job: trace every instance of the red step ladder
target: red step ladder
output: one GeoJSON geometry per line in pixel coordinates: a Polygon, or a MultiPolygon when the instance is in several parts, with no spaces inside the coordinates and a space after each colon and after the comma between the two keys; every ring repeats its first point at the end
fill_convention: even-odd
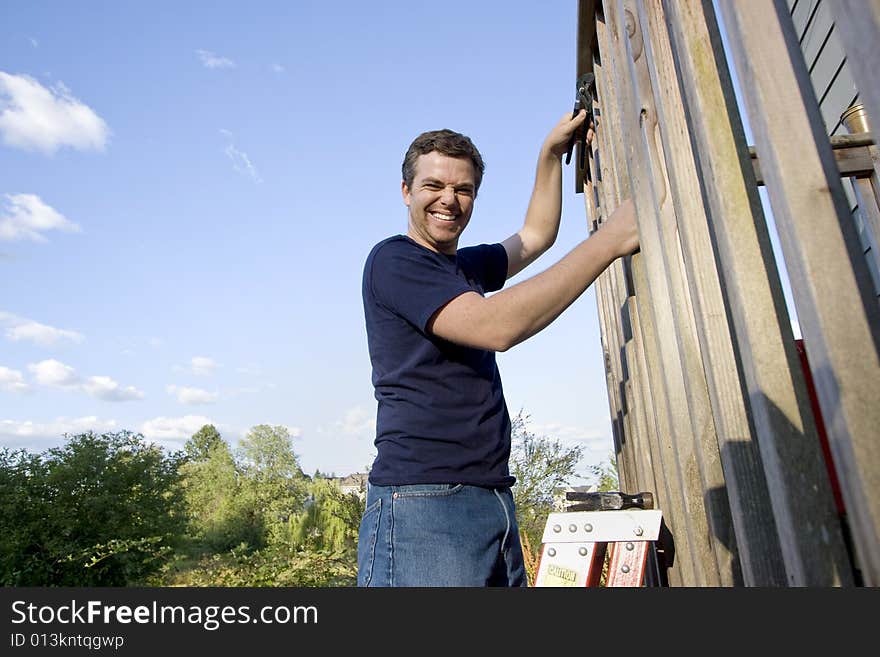
{"type": "MultiPolygon", "coordinates": [[[[662,511],[654,509],[626,508],[620,509],[593,511],[568,511],[549,514],[542,539],[542,547],[534,587],[597,587],[600,583],[606,550],[610,550],[608,570],[605,583],[605,587],[639,587],[645,584],[646,567],[652,554],[656,560],[655,546],[661,531],[662,511]]],[[[597,502],[592,506],[602,506],[597,502]]],[[[587,504],[573,507],[591,506],[587,504]]]]}

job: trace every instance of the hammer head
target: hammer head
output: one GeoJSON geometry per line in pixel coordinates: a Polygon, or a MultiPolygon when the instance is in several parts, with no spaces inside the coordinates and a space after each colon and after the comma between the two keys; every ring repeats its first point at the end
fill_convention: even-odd
{"type": "Polygon", "coordinates": [[[617,510],[629,508],[650,509],[654,508],[654,501],[653,494],[649,492],[642,492],[632,495],[619,492],[591,492],[587,493],[568,491],[565,500],[578,502],[566,507],[566,511],[592,511],[617,510]]]}

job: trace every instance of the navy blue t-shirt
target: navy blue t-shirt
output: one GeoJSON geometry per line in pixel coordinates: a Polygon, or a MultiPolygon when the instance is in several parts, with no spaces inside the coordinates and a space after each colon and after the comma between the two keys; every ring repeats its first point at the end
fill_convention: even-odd
{"type": "Polygon", "coordinates": [[[447,483],[486,486],[508,486],[515,482],[508,469],[511,427],[494,352],[460,346],[427,333],[426,326],[437,310],[461,294],[472,290],[482,294],[500,289],[506,280],[507,256],[502,244],[482,245],[460,249],[454,256],[433,252],[402,234],[377,243],[366,260],[363,279],[363,296],[369,351],[373,370],[372,379],[378,404],[375,446],[378,452],[368,479],[375,485],[399,485],[425,483],[447,483]]]}

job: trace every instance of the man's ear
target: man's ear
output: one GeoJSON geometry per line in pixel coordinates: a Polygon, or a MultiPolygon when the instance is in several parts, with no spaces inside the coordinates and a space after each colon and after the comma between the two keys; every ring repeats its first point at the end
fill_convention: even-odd
{"type": "Polygon", "coordinates": [[[401,188],[403,200],[406,206],[409,207],[411,202],[411,192],[407,186],[405,181],[402,181],[401,188]]]}

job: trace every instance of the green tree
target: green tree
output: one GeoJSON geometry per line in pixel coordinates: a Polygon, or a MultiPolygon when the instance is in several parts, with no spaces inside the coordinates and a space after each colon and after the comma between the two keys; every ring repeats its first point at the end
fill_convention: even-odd
{"type": "Polygon", "coordinates": [[[189,460],[180,467],[189,522],[188,534],[195,542],[195,552],[222,552],[240,545],[257,546],[263,543],[264,528],[262,518],[249,503],[249,497],[241,493],[242,477],[237,468],[232,452],[226,442],[222,440],[211,444],[205,457],[198,460],[189,460]]]}
{"type": "Polygon", "coordinates": [[[209,458],[214,448],[222,443],[225,444],[220,434],[212,424],[206,424],[199,429],[184,445],[184,451],[188,459],[192,461],[204,461],[209,458]]]}
{"type": "Polygon", "coordinates": [[[596,465],[591,466],[591,472],[595,479],[598,491],[619,491],[619,482],[616,465],[616,459],[614,453],[611,453],[606,461],[596,465]]]}
{"type": "Polygon", "coordinates": [[[238,450],[239,458],[244,470],[252,477],[267,481],[280,481],[304,477],[298,459],[293,450],[289,431],[286,427],[279,425],[273,426],[262,424],[253,427],[241,441],[238,450]]]}
{"type": "Polygon", "coordinates": [[[336,484],[325,479],[314,480],[308,485],[309,497],[302,511],[291,518],[289,530],[290,541],[293,546],[313,550],[347,554],[356,560],[357,539],[360,521],[364,508],[364,501],[353,493],[343,493],[336,484]]]}
{"type": "Polygon", "coordinates": [[[15,527],[9,542],[3,541],[2,578],[4,585],[69,586],[122,586],[141,583],[164,563],[180,540],[185,524],[178,468],[182,460],[182,454],[165,455],[160,448],[145,443],[141,435],[122,431],[97,435],[91,432],[68,437],[65,446],[48,450],[38,457],[21,453],[4,453],[0,478],[0,504],[3,528],[15,527]]]}
{"type": "Polygon", "coordinates": [[[356,495],[344,495],[336,484],[318,470],[310,480],[302,471],[287,429],[281,426],[257,425],[241,440],[234,459],[225,444],[215,444],[203,460],[190,460],[181,467],[187,494],[191,534],[198,539],[190,559],[167,571],[163,584],[193,586],[351,586],[356,583],[356,543],[363,503],[356,495]]]}
{"type": "Polygon", "coordinates": [[[298,459],[293,450],[288,428],[281,426],[257,425],[250,430],[240,443],[238,451],[242,480],[239,492],[246,504],[252,505],[253,512],[265,528],[266,543],[287,538],[287,525],[291,517],[302,509],[307,496],[307,479],[301,470],[298,459]]]}
{"type": "Polygon", "coordinates": [[[530,582],[534,581],[536,563],[547,515],[554,510],[554,493],[580,477],[575,472],[583,454],[583,448],[579,446],[565,446],[559,440],[537,435],[528,429],[530,417],[521,410],[512,421],[512,446],[510,460],[510,472],[517,480],[513,490],[521,541],[530,582]]]}
{"type": "Polygon", "coordinates": [[[3,529],[0,533],[0,582],[3,586],[42,585],[49,581],[53,559],[46,560],[44,520],[50,512],[46,482],[47,468],[40,455],[28,453],[24,450],[10,450],[4,447],[0,452],[0,525],[3,529]]]}

